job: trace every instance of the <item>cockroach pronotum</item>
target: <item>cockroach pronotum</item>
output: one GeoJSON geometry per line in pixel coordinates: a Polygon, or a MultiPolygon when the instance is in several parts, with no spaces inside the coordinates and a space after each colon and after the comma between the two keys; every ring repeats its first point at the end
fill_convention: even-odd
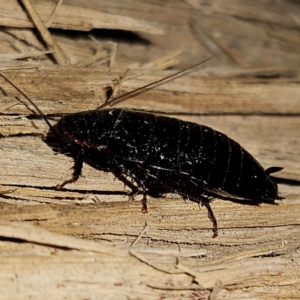
{"type": "Polygon", "coordinates": [[[60,190],[67,184],[76,182],[81,174],[84,161],[99,170],[111,172],[134,189],[135,185],[131,184],[128,177],[136,184],[136,191],[143,194],[143,211],[147,213],[146,195],[153,193],[175,192],[187,199],[199,203],[207,208],[209,217],[213,224],[213,238],[218,235],[217,222],[210,205],[211,199],[216,198],[247,204],[273,203],[283,198],[278,195],[277,185],[269,174],[281,171],[281,167],[272,167],[264,170],[254,157],[236,142],[225,135],[209,127],[178,119],[154,114],[148,112],[116,108],[102,108],[110,104],[118,102],[130,95],[174,77],[202,63],[196,65],[108,101],[99,109],[71,114],[62,117],[55,126],[51,125],[44,114],[26,94],[1,73],[0,75],[30,102],[48,125],[52,133],[71,150],[74,155],[74,169],[72,178],[56,186],[56,190],[60,190]]]}

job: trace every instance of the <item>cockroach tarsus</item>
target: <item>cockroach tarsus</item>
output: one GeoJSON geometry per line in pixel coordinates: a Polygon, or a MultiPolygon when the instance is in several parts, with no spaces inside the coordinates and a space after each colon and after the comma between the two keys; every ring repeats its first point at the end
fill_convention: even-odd
{"type": "Polygon", "coordinates": [[[252,204],[257,205],[264,202],[272,203],[283,198],[278,195],[277,185],[270,174],[280,171],[281,167],[271,167],[264,170],[254,157],[236,142],[225,135],[207,126],[146,112],[117,108],[108,109],[103,107],[122,101],[128,97],[173,78],[203,63],[203,62],[113,99],[108,98],[104,105],[100,106],[101,109],[70,114],[63,117],[53,127],[49,122],[46,116],[30,98],[4,75],[0,73],[1,76],[29,101],[48,125],[52,134],[69,148],[75,156],[72,177],[61,184],[56,185],[56,190],[62,190],[65,185],[76,182],[80,176],[84,162],[101,171],[111,172],[133,190],[135,186],[126,179],[129,178],[137,185],[135,192],[141,192],[143,196],[142,201],[142,211],[147,213],[147,194],[174,192],[207,208],[209,218],[213,224],[213,238],[218,235],[217,221],[209,204],[213,198],[219,198],[245,204],[252,204]]]}

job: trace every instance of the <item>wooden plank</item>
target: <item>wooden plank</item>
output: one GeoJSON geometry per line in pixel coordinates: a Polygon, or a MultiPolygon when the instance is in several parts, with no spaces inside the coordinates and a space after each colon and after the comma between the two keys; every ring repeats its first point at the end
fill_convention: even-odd
{"type": "MultiPolygon", "coordinates": [[[[272,3],[256,1],[213,1],[165,1],[149,2],[133,0],[118,1],[76,0],[70,4],[64,0],[62,8],[52,16],[50,7],[55,7],[56,1],[31,1],[43,21],[52,20],[52,27],[56,26],[86,30],[86,17],[100,25],[99,12],[120,21],[132,20],[132,22],[111,24],[135,32],[137,23],[140,35],[123,32],[94,32],[94,41],[79,32],[50,32],[74,66],[56,67],[44,47],[33,31],[10,28],[0,33],[1,46],[1,70],[29,95],[50,118],[53,124],[64,114],[95,108],[105,100],[105,88],[121,76],[130,68],[130,72],[119,93],[126,92],[167,75],[174,71],[156,71],[179,64],[178,69],[197,63],[213,54],[215,59],[188,74],[120,104],[127,107],[150,110],[210,126],[230,136],[251,152],[266,168],[273,165],[285,168],[276,175],[286,180],[279,185],[279,194],[287,198],[276,205],[246,206],[216,199],[211,203],[219,224],[219,236],[214,240],[206,210],[173,194],[158,199],[148,198],[149,214],[141,214],[140,195],[131,202],[127,196],[128,189],[110,174],[97,171],[86,165],[83,171],[85,176],[62,191],[55,191],[54,186],[71,176],[72,158],[52,150],[48,141],[42,140],[49,129],[19,94],[4,81],[0,81],[0,211],[1,261],[0,294],[4,298],[89,298],[124,299],[138,297],[145,299],[216,299],[297,299],[299,291],[299,179],[299,55],[299,26],[297,22],[299,7],[294,3],[272,3]],[[58,17],[73,11],[71,15],[57,23],[58,17]],[[167,33],[161,36],[152,33],[152,29],[167,33]],[[149,35],[145,30],[145,24],[150,26],[149,35]]],[[[10,26],[27,17],[18,5],[14,11],[4,10],[0,20],[9,16],[10,26]]],[[[9,8],[19,2],[12,1],[4,6],[9,8]]]]}
{"type": "MultiPolygon", "coordinates": [[[[104,292],[108,296],[114,297],[117,292],[120,299],[131,293],[156,299],[163,289],[166,299],[183,295],[187,297],[196,291],[206,297],[217,281],[222,281],[223,288],[218,295],[223,299],[233,298],[237,299],[243,295],[250,295],[254,298],[272,299],[274,285],[277,292],[295,296],[299,287],[298,263],[291,263],[290,254],[298,247],[299,233],[293,222],[299,221],[297,214],[298,206],[297,201],[289,201],[272,210],[273,222],[269,223],[257,216],[267,216],[271,214],[266,204],[260,208],[253,208],[251,214],[244,215],[252,210],[239,211],[234,204],[214,203],[223,206],[218,213],[224,214],[222,209],[226,210],[226,225],[221,230],[220,240],[212,240],[208,228],[203,233],[202,221],[207,218],[199,218],[199,212],[179,201],[170,201],[171,207],[166,204],[166,200],[149,201],[152,209],[147,217],[148,229],[134,249],[127,249],[142,229],[142,219],[146,219],[138,210],[138,206],[134,201],[130,204],[114,206],[105,204],[77,206],[51,206],[57,215],[42,212],[41,216],[35,213],[34,227],[16,221],[16,217],[27,215],[28,220],[30,208],[20,207],[16,213],[15,206],[1,206],[1,217],[8,221],[0,224],[2,235],[9,241],[1,241],[1,253],[10,255],[1,256],[2,273],[1,280],[1,293],[8,296],[14,293],[24,298],[51,293],[55,298],[64,296],[72,290],[68,297],[74,293],[100,295],[104,292]],[[70,238],[66,234],[84,238],[84,241],[78,238],[70,238]],[[180,264],[176,266],[176,257],[180,256],[180,264]],[[294,212],[294,221],[290,217],[290,211],[294,212]],[[14,243],[12,238],[26,243],[14,243]],[[17,280],[10,280],[20,273],[17,280]],[[34,274],[39,274],[40,281],[34,274]],[[10,285],[10,289],[2,289],[10,285]],[[229,227],[235,222],[235,227],[229,227]],[[59,290],[53,286],[60,286],[59,290]],[[265,292],[266,287],[270,292],[265,292]]],[[[40,207],[32,206],[31,210],[37,212],[40,207]]]]}
{"type": "MultiPolygon", "coordinates": [[[[117,246],[130,245],[143,229],[143,224],[147,222],[148,228],[135,247],[142,255],[156,265],[176,258],[179,247],[187,267],[202,270],[202,261],[195,262],[192,257],[201,256],[206,261],[213,263],[212,258],[216,260],[217,269],[224,266],[217,261],[220,257],[226,261],[223,273],[212,273],[208,279],[203,279],[204,273],[200,273],[201,284],[211,289],[215,280],[220,279],[225,287],[220,293],[225,299],[229,292],[231,296],[237,298],[251,286],[252,294],[261,297],[260,289],[252,286],[260,286],[260,280],[264,281],[264,288],[278,286],[282,273],[286,274],[285,285],[280,287],[281,293],[288,292],[291,296],[298,287],[295,281],[297,265],[290,265],[284,254],[294,253],[298,246],[299,234],[298,197],[300,187],[279,186],[279,190],[286,199],[279,206],[265,205],[258,207],[243,206],[220,200],[214,201],[213,208],[219,222],[220,236],[215,240],[211,239],[211,224],[206,216],[206,211],[200,209],[193,203],[184,204],[181,199],[154,199],[149,201],[149,215],[144,215],[140,212],[141,206],[140,201],[128,202],[123,186],[110,175],[85,166],[83,178],[63,192],[57,192],[51,188],[69,176],[72,160],[68,157],[60,154],[56,155],[39,136],[47,132],[47,126],[23,105],[15,98],[16,92],[5,83],[5,94],[3,106],[2,133],[5,137],[1,141],[1,174],[0,181],[2,185],[1,219],[10,222],[20,221],[38,224],[51,232],[94,240],[105,240],[117,246]],[[235,260],[228,265],[227,259],[238,253],[242,256],[243,264],[247,264],[249,272],[242,273],[242,269],[235,260]],[[261,258],[257,268],[257,260],[249,259],[254,255],[269,255],[275,253],[281,259],[261,258]],[[259,274],[253,282],[252,272],[259,274]],[[273,274],[271,283],[268,273],[273,274]],[[168,254],[164,256],[165,247],[168,254]],[[270,267],[265,268],[266,261],[270,267]]],[[[282,173],[284,178],[298,179],[299,122],[298,117],[272,115],[266,116],[243,116],[233,115],[199,116],[187,114],[176,117],[209,125],[229,135],[245,146],[264,166],[281,165],[287,169],[282,173]]],[[[21,86],[47,112],[57,117],[59,113],[68,113],[73,111],[86,109],[85,95],[93,89],[80,79],[96,78],[94,73],[71,77],[72,88],[63,86],[67,81],[54,79],[55,70],[39,77],[35,72],[27,72],[25,76],[18,76],[14,70],[6,73],[14,79],[22,79],[21,86]],[[57,98],[63,99],[64,103],[57,102],[57,98]],[[50,87],[45,83],[50,79],[50,87]],[[41,89],[43,97],[38,97],[41,89]],[[81,83],[81,89],[76,88],[81,83]]],[[[84,271],[74,278],[76,291],[79,287],[78,281],[85,281],[90,274],[90,264],[83,268],[78,254],[67,258],[63,251],[58,257],[51,257],[37,268],[36,262],[41,257],[37,252],[32,260],[33,271],[44,274],[42,270],[49,270],[47,283],[50,287],[63,281],[63,276],[55,280],[58,267],[52,269],[49,265],[60,265],[59,272],[70,272],[69,266],[73,262],[84,271]]],[[[125,258],[118,272],[128,268],[131,287],[135,278],[146,272],[150,277],[143,280],[144,288],[140,293],[146,293],[148,297],[156,297],[158,288],[168,291],[162,283],[168,280],[178,285],[177,278],[162,275],[159,280],[151,280],[158,275],[141,266],[141,271],[134,271],[131,266],[137,262],[125,258]]],[[[120,281],[113,271],[107,278],[106,266],[99,263],[96,268],[101,271],[96,276],[99,286],[107,286],[110,293],[114,293],[112,283],[120,281]]],[[[25,245],[24,249],[14,249],[13,253],[19,251],[20,260],[10,257],[9,262],[17,265],[3,280],[16,273],[22,274],[22,278],[28,278],[22,263],[24,256],[28,251],[25,245]]],[[[173,110],[178,112],[195,89],[191,88],[190,95],[187,91],[178,93],[173,110]]],[[[30,280],[20,281],[24,287],[33,285],[37,279],[32,276],[30,280]]],[[[117,258],[113,254],[107,258],[111,268],[117,258]]],[[[37,293],[35,288],[26,288],[24,293],[37,293]]],[[[100,94],[107,82],[103,80],[103,85],[95,91],[100,94]]],[[[53,244],[39,251],[52,251],[53,244]]],[[[65,295],[68,285],[56,295],[65,295]]],[[[162,92],[172,94],[169,90],[178,85],[173,85],[162,92]]],[[[91,259],[99,262],[99,256],[93,254],[91,259]]],[[[190,278],[182,280],[191,288],[190,278]]],[[[90,256],[82,253],[83,262],[90,256]]],[[[178,86],[179,91],[184,91],[184,84],[178,86]]],[[[131,288],[131,293],[139,293],[135,288],[131,288]]],[[[88,98],[96,100],[92,92],[88,98]]],[[[88,293],[88,288],[84,284],[84,293],[88,293]]],[[[222,79],[218,78],[216,86],[215,90],[222,79]]],[[[10,242],[2,247],[12,247],[10,242]]],[[[95,291],[94,295],[101,295],[100,291],[95,291]]],[[[16,287],[14,282],[11,290],[14,291],[16,287]]],[[[7,238],[17,238],[13,234],[7,238]]],[[[176,289],[170,293],[177,295],[176,289]]],[[[187,289],[184,295],[190,295],[187,289]]],[[[265,91],[260,89],[261,95],[265,91]]]]}
{"type": "MultiPolygon", "coordinates": [[[[189,74],[160,85],[122,103],[122,107],[148,110],[167,113],[198,114],[261,114],[296,115],[300,113],[299,95],[300,93],[299,78],[263,79],[258,78],[222,77],[198,75],[195,71],[189,74]]],[[[126,70],[114,70],[114,71],[67,67],[63,68],[51,67],[39,67],[39,71],[25,69],[26,65],[18,70],[6,70],[2,72],[36,101],[37,105],[47,114],[69,113],[93,109],[105,101],[105,88],[112,85],[112,79],[118,79],[124,75],[126,70]]],[[[123,83],[119,94],[122,94],[173,74],[173,71],[156,71],[136,70],[132,69],[123,83]]],[[[25,105],[18,104],[11,97],[18,95],[17,91],[1,79],[1,85],[9,97],[2,97],[0,106],[5,108],[2,113],[8,114],[23,113],[28,114],[29,112],[25,105]]],[[[7,65],[7,69],[13,69],[16,67],[7,65]]]]}

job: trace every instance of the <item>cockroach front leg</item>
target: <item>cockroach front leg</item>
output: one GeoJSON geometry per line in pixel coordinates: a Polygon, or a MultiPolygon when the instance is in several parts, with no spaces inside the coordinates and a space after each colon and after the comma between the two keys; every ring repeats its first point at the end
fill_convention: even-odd
{"type": "Polygon", "coordinates": [[[82,169],[83,165],[84,157],[84,149],[81,149],[78,153],[76,158],[74,160],[73,172],[72,177],[71,179],[65,181],[61,184],[56,185],[56,190],[62,190],[64,186],[70,183],[73,183],[77,181],[81,174],[82,169]]]}

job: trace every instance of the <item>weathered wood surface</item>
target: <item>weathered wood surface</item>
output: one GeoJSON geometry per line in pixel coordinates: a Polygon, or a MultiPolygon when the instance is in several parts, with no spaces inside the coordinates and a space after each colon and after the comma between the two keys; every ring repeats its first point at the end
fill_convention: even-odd
{"type": "MultiPolygon", "coordinates": [[[[226,264],[224,273],[210,273],[208,287],[203,278],[200,285],[211,288],[218,278],[225,286],[223,297],[240,297],[243,290],[261,283],[263,277],[264,289],[277,284],[282,278],[281,272],[286,272],[286,284],[280,287],[282,292],[299,288],[295,281],[298,264],[289,264],[289,257],[296,255],[299,239],[299,201],[300,187],[280,184],[279,189],[286,199],[278,205],[263,205],[259,207],[249,207],[218,200],[214,200],[213,207],[219,222],[220,236],[216,239],[211,239],[211,223],[207,218],[205,209],[200,210],[195,203],[185,203],[178,197],[171,195],[166,199],[149,199],[149,214],[142,215],[140,201],[129,201],[124,186],[110,174],[97,171],[84,165],[84,177],[60,192],[53,190],[54,186],[71,175],[72,158],[54,152],[42,139],[49,129],[23,102],[16,99],[18,93],[2,82],[1,86],[7,96],[1,98],[2,115],[1,124],[1,166],[0,181],[2,185],[1,218],[5,222],[3,226],[11,226],[9,222],[21,221],[37,225],[49,231],[43,232],[47,249],[65,247],[61,245],[53,245],[48,241],[47,232],[52,232],[88,240],[105,241],[123,251],[122,272],[138,263],[126,250],[140,233],[146,221],[149,227],[134,248],[156,264],[175,268],[171,257],[181,256],[186,267],[196,270],[217,260],[217,268],[223,268],[222,263],[226,264]],[[240,276],[241,267],[237,263],[241,258],[232,258],[232,255],[242,255],[242,260],[248,267],[247,272],[240,276]],[[233,294],[229,292],[233,284],[237,285],[233,294]],[[274,255],[280,255],[275,265],[274,255]],[[251,279],[252,271],[259,275],[251,279]],[[272,273],[272,282],[266,277],[272,273]],[[251,258],[262,255],[268,256],[263,258],[251,258]],[[226,262],[218,263],[221,258],[226,262]]],[[[133,106],[141,107],[161,111],[166,104],[154,100],[173,97],[172,111],[174,116],[210,126],[227,134],[239,142],[247,149],[266,167],[277,165],[286,167],[279,175],[286,179],[299,180],[299,116],[253,115],[242,116],[238,115],[189,115],[194,107],[199,107],[202,99],[220,91],[220,85],[226,85],[227,79],[217,78],[211,79],[210,88],[189,89],[184,86],[190,82],[189,75],[150,92],[148,102],[145,94],[127,102],[133,106]],[[174,113],[187,112],[183,116],[174,113]]],[[[26,78],[22,72],[10,71],[5,73],[28,93],[46,113],[53,115],[91,109],[99,104],[101,91],[110,82],[96,73],[82,71],[84,76],[79,77],[79,71],[68,72],[68,76],[60,74],[55,68],[26,73],[26,78]]],[[[81,251],[66,256],[63,250],[57,250],[60,254],[56,262],[63,273],[67,271],[70,261],[77,260],[72,267],[84,270],[73,279],[83,283],[90,272],[97,277],[90,284],[98,283],[102,288],[96,289],[95,294],[101,296],[103,286],[107,287],[106,293],[112,297],[118,292],[112,289],[115,280],[120,286],[127,285],[113,272],[108,275],[101,264],[90,269],[90,263],[84,269],[85,259],[97,260],[104,255],[81,251]]],[[[132,287],[131,293],[147,293],[148,285],[162,288],[170,298],[175,296],[174,291],[168,292],[161,280],[155,281],[150,267],[146,265],[138,269],[129,270],[130,284],[144,272],[152,275],[143,280],[146,289],[141,292],[132,287]]],[[[44,260],[38,252],[32,259],[32,272],[38,272],[35,262],[42,259],[43,263],[38,266],[40,272],[46,269],[50,277],[42,283],[51,286],[58,284],[64,277],[57,278],[48,264],[53,264],[52,259],[44,260]]],[[[290,99],[289,94],[297,91],[298,85],[292,82],[290,89],[279,89],[279,82],[258,87],[262,99],[267,99],[266,95],[280,90],[282,99],[290,99]]],[[[192,289],[184,292],[186,297],[195,291],[190,276],[170,275],[153,270],[176,286],[182,281],[192,289]]],[[[227,106],[227,96],[218,95],[218,114],[227,106]]],[[[250,109],[256,112],[269,106],[258,101],[250,109]]],[[[21,237],[7,235],[11,238],[19,238],[38,245],[41,241],[31,240],[26,234],[21,237]]],[[[20,262],[27,250],[17,244],[20,262]]],[[[244,95],[245,103],[258,92],[254,89],[248,96],[244,95]]],[[[17,273],[27,274],[21,265],[12,260],[18,266],[17,273]]],[[[108,261],[117,260],[113,250],[109,255],[108,261]]],[[[127,293],[125,287],[117,291],[125,297],[127,293]]],[[[137,84],[134,79],[132,86],[127,81],[128,89],[134,88],[137,84]]],[[[245,91],[247,90],[247,80],[239,87],[245,91]]],[[[151,297],[158,297],[158,290],[154,288],[151,297]]],[[[214,109],[215,104],[206,105],[205,110],[214,109]]],[[[194,73],[191,80],[201,81],[194,73]]],[[[23,229],[22,223],[17,223],[17,230],[23,229]]],[[[231,113],[239,107],[232,104],[231,113]]],[[[62,291],[55,295],[62,297],[66,291],[62,291]]],[[[35,278],[31,276],[31,284],[35,283],[35,278]]],[[[4,242],[4,249],[10,245],[4,242]]],[[[254,288],[256,296],[260,291],[254,288]]],[[[164,75],[161,71],[156,77],[164,75]]],[[[210,79],[203,79],[205,84],[210,79]]],[[[282,103],[282,110],[287,109],[282,103]]],[[[252,79],[250,85],[255,86],[252,79]]],[[[65,280],[70,280],[66,274],[65,280]]]]}
{"type": "Polygon", "coordinates": [[[212,239],[211,225],[205,209],[172,194],[160,199],[148,199],[149,214],[141,214],[140,195],[132,202],[127,196],[128,189],[110,174],[97,171],[85,165],[83,171],[84,176],[63,191],[55,191],[53,187],[71,175],[72,158],[53,151],[43,138],[49,129],[19,94],[1,79],[0,110],[0,225],[1,247],[0,299],[59,298],[90,299],[162,299],[299,299],[300,184],[299,83],[299,26],[297,22],[299,7],[290,2],[283,6],[265,1],[236,1],[206,3],[198,1],[139,2],[135,0],[119,1],[89,1],[89,5],[78,0],[63,2],[58,10],[51,16],[57,2],[30,1],[41,18],[51,28],[69,28],[83,30],[94,28],[125,29],[142,34],[117,40],[115,35],[113,44],[97,33],[92,34],[102,43],[87,38],[86,34],[51,32],[52,37],[66,55],[71,66],[54,66],[49,50],[29,28],[31,23],[17,1],[10,1],[5,13],[0,16],[0,25],[11,26],[0,32],[1,41],[0,70],[29,95],[54,123],[61,115],[94,108],[105,100],[104,89],[130,69],[128,77],[121,86],[120,94],[172,73],[163,69],[176,65],[182,68],[213,55],[215,59],[185,75],[120,104],[125,107],[151,110],[210,126],[230,136],[253,154],[264,167],[281,166],[285,169],[276,175],[285,180],[278,188],[285,199],[277,205],[245,206],[215,199],[212,206],[219,223],[219,237],[212,239]],[[115,15],[111,27],[94,23],[86,28],[86,20],[100,14],[115,15]],[[143,25],[152,27],[153,31],[144,29],[143,25]],[[70,21],[63,17],[69,13],[70,21]]]}
{"type": "MultiPolygon", "coordinates": [[[[50,31],[53,38],[67,54],[71,64],[80,63],[93,56],[100,49],[105,52],[110,51],[109,41],[117,43],[117,54],[113,60],[113,64],[126,68],[133,68],[139,66],[148,66],[154,70],[153,61],[168,57],[172,65],[187,66],[200,61],[212,55],[216,58],[213,67],[220,67],[248,69],[258,68],[262,69],[274,68],[276,75],[281,75],[283,70],[291,73],[295,72],[299,74],[299,13],[300,9],[296,2],[252,1],[243,0],[238,2],[217,0],[213,1],[177,0],[154,1],[130,0],[121,1],[92,0],[88,2],[81,0],[64,1],[57,11],[55,8],[59,1],[51,1],[31,0],[32,4],[49,29],[58,28],[75,28],[79,30],[74,32],[50,31]],[[80,31],[94,28],[119,30],[121,26],[126,31],[121,32],[95,31],[91,33],[99,42],[92,41],[88,34],[80,31]],[[105,18],[105,23],[100,16],[104,14],[110,15],[109,19],[105,18]],[[139,35],[130,33],[139,31],[139,35]],[[156,34],[157,29],[163,34],[156,34]],[[124,21],[125,16],[131,19],[124,21]],[[98,25],[93,25],[94,20],[98,25]]],[[[17,0],[6,1],[1,0],[1,7],[5,7],[0,17],[0,26],[9,26],[0,33],[2,45],[1,53],[8,55],[14,53],[29,55],[29,51],[38,50],[45,51],[45,47],[38,38],[37,34],[28,29],[32,24],[17,0]],[[23,29],[19,28],[23,23],[23,29]]],[[[38,60],[43,63],[53,63],[49,58],[42,57],[38,60]]],[[[96,67],[100,64],[95,60],[92,67],[96,67]]]]}

